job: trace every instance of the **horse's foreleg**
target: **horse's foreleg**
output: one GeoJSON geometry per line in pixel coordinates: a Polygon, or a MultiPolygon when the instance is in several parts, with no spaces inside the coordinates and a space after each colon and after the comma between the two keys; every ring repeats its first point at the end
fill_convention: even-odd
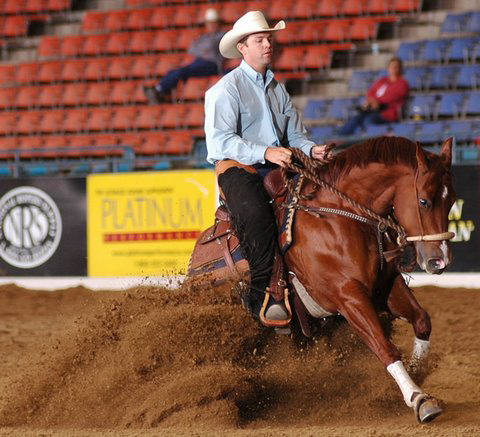
{"type": "Polygon", "coordinates": [[[415,336],[412,354],[409,365],[409,371],[415,374],[420,374],[426,370],[429,350],[429,339],[431,332],[431,322],[428,313],[420,306],[412,292],[407,286],[402,276],[398,275],[395,279],[387,302],[390,312],[396,317],[409,322],[413,327],[415,336]]]}

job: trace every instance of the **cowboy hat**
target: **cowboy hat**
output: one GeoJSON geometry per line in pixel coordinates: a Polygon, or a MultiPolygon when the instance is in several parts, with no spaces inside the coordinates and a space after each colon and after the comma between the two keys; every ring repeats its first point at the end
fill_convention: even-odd
{"type": "Polygon", "coordinates": [[[285,29],[285,22],[282,20],[277,23],[273,28],[270,28],[262,12],[260,11],[249,11],[234,23],[233,28],[224,35],[221,40],[219,45],[220,53],[226,58],[233,59],[242,57],[236,46],[239,41],[251,34],[262,32],[274,32],[285,29]]]}

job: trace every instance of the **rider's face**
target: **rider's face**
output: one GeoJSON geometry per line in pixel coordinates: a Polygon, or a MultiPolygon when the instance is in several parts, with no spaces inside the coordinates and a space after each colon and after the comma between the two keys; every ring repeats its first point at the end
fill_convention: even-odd
{"type": "Polygon", "coordinates": [[[271,63],[273,52],[273,35],[269,32],[263,32],[257,33],[248,36],[247,40],[243,43],[239,43],[237,47],[242,54],[245,61],[256,70],[263,72],[267,66],[271,63]]]}

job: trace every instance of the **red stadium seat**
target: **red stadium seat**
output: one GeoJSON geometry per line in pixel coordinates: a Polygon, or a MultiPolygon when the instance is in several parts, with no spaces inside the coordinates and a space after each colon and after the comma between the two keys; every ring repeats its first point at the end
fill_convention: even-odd
{"type": "Polygon", "coordinates": [[[64,61],[64,67],[62,73],[62,80],[67,81],[74,81],[83,80],[88,61],[83,59],[78,60],[68,60],[64,61]]]}
{"type": "Polygon", "coordinates": [[[351,20],[332,20],[327,22],[326,27],[324,38],[328,41],[344,41],[350,39],[350,34],[351,20]]]}
{"type": "Polygon", "coordinates": [[[390,11],[392,2],[389,0],[370,0],[367,5],[367,12],[373,14],[388,14],[390,11]]]}
{"type": "Polygon", "coordinates": [[[63,38],[63,42],[61,46],[61,54],[66,57],[77,56],[81,55],[83,51],[83,47],[86,40],[84,36],[78,35],[70,35],[63,38]]]}
{"type": "Polygon", "coordinates": [[[110,34],[108,41],[105,48],[105,52],[109,54],[120,54],[129,52],[129,46],[133,36],[133,32],[119,32],[110,34]]]}
{"type": "Polygon", "coordinates": [[[305,49],[302,47],[284,47],[278,57],[274,62],[275,70],[298,70],[303,69],[303,63],[305,55],[305,49]]]}
{"type": "Polygon", "coordinates": [[[293,3],[292,8],[290,12],[290,17],[297,18],[312,18],[315,12],[318,2],[317,0],[298,0],[293,3]]]}
{"type": "Polygon", "coordinates": [[[135,91],[138,86],[137,82],[127,81],[121,81],[113,83],[113,88],[110,95],[110,102],[116,104],[125,104],[134,101],[134,95],[135,91]]]}
{"type": "Polygon", "coordinates": [[[120,57],[118,58],[112,58],[110,66],[108,72],[108,77],[111,79],[124,79],[130,77],[131,73],[132,65],[132,57],[120,57]]]}
{"type": "Polygon", "coordinates": [[[183,126],[185,127],[196,128],[203,127],[205,118],[204,105],[200,103],[196,104],[189,104],[187,110],[187,114],[184,120],[183,126]]]}
{"type": "Polygon", "coordinates": [[[317,43],[324,39],[325,27],[322,22],[314,21],[310,21],[301,28],[299,32],[298,41],[302,42],[311,43],[317,43]]]}
{"type": "Polygon", "coordinates": [[[178,36],[176,40],[174,45],[176,49],[186,50],[189,48],[193,41],[200,37],[204,32],[201,28],[191,28],[189,29],[183,29],[178,36]]]}
{"type": "Polygon", "coordinates": [[[178,128],[184,125],[185,119],[188,112],[189,107],[186,105],[172,104],[163,105],[163,116],[161,117],[160,124],[162,127],[173,128],[178,128]]]}
{"type": "Polygon", "coordinates": [[[73,135],[69,137],[68,142],[68,148],[62,155],[81,158],[82,157],[90,156],[94,153],[93,149],[94,143],[94,137],[91,135],[87,135],[73,135]]]}
{"type": "Polygon", "coordinates": [[[50,86],[45,86],[41,87],[40,94],[38,98],[38,102],[39,106],[51,107],[52,106],[58,106],[62,104],[63,97],[63,93],[65,89],[64,85],[52,85],[50,86]]]}
{"type": "Polygon", "coordinates": [[[123,146],[127,146],[131,147],[135,149],[140,146],[140,145],[143,141],[143,139],[141,135],[137,133],[119,133],[117,138],[118,138],[119,145],[123,146]]]}
{"type": "Polygon", "coordinates": [[[99,82],[90,84],[89,84],[87,93],[85,99],[85,103],[92,105],[96,105],[105,104],[109,102],[110,97],[112,89],[112,86],[110,82],[99,82]]]}
{"type": "Polygon", "coordinates": [[[177,130],[168,132],[167,140],[164,146],[165,148],[163,153],[168,154],[176,155],[180,155],[191,154],[193,149],[193,134],[191,130],[185,131],[181,130],[177,130]]]}
{"type": "MultiPolygon", "coordinates": [[[[22,151],[28,152],[26,153],[22,153],[22,157],[30,157],[33,155],[27,154],[33,149],[43,149],[45,144],[45,138],[41,136],[29,136],[25,137],[18,137],[18,148],[22,151]]],[[[43,157],[43,153],[41,156],[43,157]]]]}
{"type": "Polygon", "coordinates": [[[266,17],[270,17],[270,15],[269,10],[272,3],[270,0],[252,0],[248,2],[248,3],[246,11],[253,11],[258,10],[263,12],[266,17]]]}
{"type": "Polygon", "coordinates": [[[168,51],[173,50],[176,46],[176,42],[179,36],[178,31],[174,29],[170,30],[157,31],[156,37],[152,40],[152,45],[151,49],[155,51],[168,51]]]}
{"type": "Polygon", "coordinates": [[[130,14],[130,11],[126,9],[122,9],[120,10],[114,10],[108,11],[107,16],[105,23],[105,29],[112,32],[116,32],[121,30],[126,29],[127,25],[128,18],[130,14]]]}
{"type": "Polygon", "coordinates": [[[396,12],[410,12],[419,11],[421,7],[422,1],[423,0],[396,0],[394,1],[393,10],[396,12]]]}
{"type": "Polygon", "coordinates": [[[38,105],[38,100],[40,92],[42,88],[38,86],[26,86],[19,89],[15,103],[17,107],[22,108],[30,108],[38,105]]]}
{"type": "Polygon", "coordinates": [[[127,29],[136,30],[142,30],[146,28],[151,27],[150,23],[152,15],[154,11],[153,9],[140,9],[136,10],[131,10],[127,20],[126,27],[127,29]]]}
{"type": "Polygon", "coordinates": [[[53,82],[57,82],[62,80],[62,76],[63,62],[59,61],[50,61],[42,63],[39,71],[38,78],[39,82],[46,83],[53,82]]]}
{"type": "Polygon", "coordinates": [[[22,111],[18,113],[19,117],[16,127],[16,132],[21,133],[27,134],[31,134],[35,132],[39,132],[40,128],[40,122],[43,114],[39,111],[22,111]]]}
{"type": "Polygon", "coordinates": [[[352,15],[356,16],[361,15],[365,13],[369,2],[369,0],[345,0],[345,1],[342,8],[342,13],[345,15],[352,15]]]}
{"type": "Polygon", "coordinates": [[[44,57],[50,58],[51,57],[58,57],[61,53],[62,43],[63,39],[55,36],[44,36],[41,40],[38,49],[38,55],[44,57]]]}
{"type": "Polygon", "coordinates": [[[334,17],[340,15],[342,9],[343,1],[345,0],[330,0],[318,2],[318,5],[316,9],[316,15],[323,17],[334,17]]]}
{"type": "Polygon", "coordinates": [[[137,78],[152,77],[155,75],[156,65],[158,61],[159,57],[156,55],[151,55],[147,56],[139,56],[134,58],[132,64],[133,64],[131,72],[131,76],[137,78]]]}
{"type": "Polygon", "coordinates": [[[10,16],[6,17],[4,23],[2,31],[2,35],[6,37],[18,37],[27,35],[28,19],[26,16],[18,15],[20,16],[10,16]]]}
{"type": "Polygon", "coordinates": [[[180,95],[181,99],[186,100],[199,100],[203,99],[206,91],[210,82],[210,77],[201,77],[197,78],[193,77],[188,79],[185,84],[180,95]]]}
{"type": "Polygon", "coordinates": [[[87,122],[87,130],[92,131],[98,131],[109,130],[111,125],[111,121],[113,116],[113,110],[110,108],[97,108],[91,111],[90,116],[87,122]]]}
{"type": "Polygon", "coordinates": [[[108,71],[111,63],[111,59],[107,58],[99,58],[97,59],[92,59],[88,61],[84,74],[84,78],[88,80],[93,80],[97,81],[108,77],[108,71]]]}
{"type": "Polygon", "coordinates": [[[60,136],[48,136],[44,137],[43,154],[41,155],[45,158],[56,158],[63,153],[57,149],[62,149],[68,147],[68,137],[62,135],[60,136]]]}
{"type": "Polygon", "coordinates": [[[358,18],[353,20],[350,32],[350,38],[353,40],[368,40],[376,38],[378,30],[378,24],[374,18],[358,18]]]}
{"type": "Polygon", "coordinates": [[[89,86],[85,83],[76,83],[74,84],[69,84],[65,86],[63,97],[63,105],[68,106],[79,106],[85,104],[85,97],[89,86]]]}
{"type": "Polygon", "coordinates": [[[136,127],[140,129],[153,129],[157,128],[161,125],[160,121],[164,113],[166,105],[155,105],[153,106],[143,106],[139,108],[139,113],[136,122],[136,127]]]}
{"type": "Polygon", "coordinates": [[[173,54],[165,54],[159,57],[159,59],[155,66],[154,76],[163,76],[170,70],[179,66],[183,58],[182,54],[171,53],[173,54]]]}
{"type": "Polygon", "coordinates": [[[22,12],[25,4],[25,0],[5,0],[4,4],[2,6],[2,12],[8,14],[18,14],[22,12]]]}
{"type": "Polygon", "coordinates": [[[147,132],[144,137],[144,141],[141,143],[136,145],[134,149],[137,155],[142,156],[165,154],[166,147],[167,133],[165,132],[147,132]]]}
{"type": "Polygon", "coordinates": [[[50,11],[57,11],[55,12],[67,10],[71,7],[71,4],[72,0],[47,0],[47,10],[50,11]]]}
{"type": "Polygon", "coordinates": [[[0,134],[7,134],[15,132],[15,128],[17,123],[18,117],[18,113],[16,112],[0,112],[0,134]]]}
{"type": "Polygon", "coordinates": [[[232,23],[239,19],[243,15],[247,12],[248,2],[244,1],[239,2],[229,2],[223,3],[220,9],[220,14],[222,21],[228,23],[232,23]]]}
{"type": "Polygon", "coordinates": [[[19,90],[16,88],[0,88],[0,108],[2,109],[13,108],[15,105],[15,99],[19,90]]]}
{"type": "Polygon", "coordinates": [[[114,116],[112,121],[112,125],[113,129],[118,130],[130,130],[135,129],[136,125],[136,119],[138,111],[138,108],[134,107],[121,107],[114,110],[114,116]]]}
{"type": "Polygon", "coordinates": [[[46,133],[63,132],[63,127],[65,116],[65,110],[49,110],[44,112],[43,117],[40,123],[40,131],[46,133]]]}
{"type": "Polygon", "coordinates": [[[17,68],[16,81],[23,84],[32,82],[36,81],[41,64],[39,63],[22,63],[24,64],[19,64],[17,68]]]}
{"type": "Polygon", "coordinates": [[[105,24],[108,14],[104,12],[97,12],[89,11],[86,15],[82,26],[83,30],[87,32],[92,31],[97,31],[105,29],[105,24]]]}
{"type": "MultiPolygon", "coordinates": [[[[179,5],[176,9],[173,18],[173,26],[184,26],[186,27],[198,22],[200,17],[198,5],[179,5]]],[[[224,6],[229,4],[231,3],[225,3],[224,6]]]]}
{"type": "Polygon", "coordinates": [[[163,7],[161,8],[156,8],[152,13],[150,24],[151,27],[156,28],[162,28],[167,27],[172,25],[173,21],[173,17],[176,11],[177,7],[163,7]]]}
{"type": "Polygon", "coordinates": [[[305,68],[310,69],[321,69],[330,67],[331,57],[331,52],[329,46],[325,45],[318,45],[316,46],[310,46],[306,48],[306,55],[304,60],[304,64],[305,68]]]}
{"type": "Polygon", "coordinates": [[[271,3],[271,6],[269,10],[269,18],[273,20],[279,20],[284,19],[290,17],[290,12],[293,6],[294,0],[278,0],[271,3]]]}
{"type": "Polygon", "coordinates": [[[129,48],[131,53],[142,53],[147,52],[153,50],[153,41],[157,35],[158,31],[141,31],[137,32],[133,32],[129,48]]]}
{"type": "Polygon", "coordinates": [[[42,12],[47,10],[47,1],[45,0],[26,0],[23,9],[24,12],[35,13],[42,12]]]}
{"type": "Polygon", "coordinates": [[[85,37],[85,42],[82,49],[82,53],[86,55],[90,55],[95,56],[105,52],[107,43],[110,35],[108,34],[100,34],[98,35],[90,35],[85,37]]]}
{"type": "Polygon", "coordinates": [[[86,124],[88,117],[88,110],[84,109],[71,109],[66,111],[65,119],[63,128],[67,132],[83,132],[86,128],[86,124]]]}
{"type": "Polygon", "coordinates": [[[93,139],[96,146],[114,146],[118,145],[120,137],[119,134],[113,134],[108,133],[104,134],[97,134],[93,136],[93,139]]]}
{"type": "Polygon", "coordinates": [[[16,78],[17,70],[17,66],[15,65],[0,65],[0,82],[3,86],[8,85],[9,85],[15,82],[16,78]]]}

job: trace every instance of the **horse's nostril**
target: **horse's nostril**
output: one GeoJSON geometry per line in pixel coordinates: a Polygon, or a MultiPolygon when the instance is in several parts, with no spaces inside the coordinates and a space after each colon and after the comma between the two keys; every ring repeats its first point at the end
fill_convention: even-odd
{"type": "Polygon", "coordinates": [[[447,266],[446,265],[443,259],[439,258],[433,258],[428,260],[428,265],[431,270],[441,270],[445,268],[447,266]]]}

